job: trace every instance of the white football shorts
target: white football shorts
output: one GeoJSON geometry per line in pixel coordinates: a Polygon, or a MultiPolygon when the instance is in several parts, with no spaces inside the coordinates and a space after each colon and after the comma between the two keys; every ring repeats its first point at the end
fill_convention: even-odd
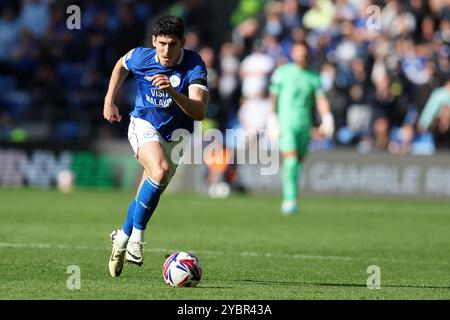
{"type": "Polygon", "coordinates": [[[130,123],[128,129],[128,139],[133,149],[136,158],[138,157],[138,153],[139,147],[148,142],[153,141],[159,142],[163,146],[169,165],[169,175],[167,180],[167,184],[174,175],[178,165],[178,162],[176,162],[172,159],[171,154],[173,149],[180,141],[167,142],[161,135],[152,125],[151,123],[140,118],[130,117],[130,123]]]}

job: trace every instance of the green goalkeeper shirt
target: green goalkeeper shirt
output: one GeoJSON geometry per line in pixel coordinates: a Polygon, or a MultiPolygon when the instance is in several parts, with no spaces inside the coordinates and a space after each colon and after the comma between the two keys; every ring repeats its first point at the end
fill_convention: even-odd
{"type": "Polygon", "coordinates": [[[324,94],[320,87],[320,77],[318,73],[307,69],[303,69],[294,63],[289,63],[278,67],[272,75],[269,91],[273,94],[277,96],[277,111],[279,124],[281,129],[306,130],[310,130],[312,126],[312,114],[315,103],[315,97],[324,94]]]}

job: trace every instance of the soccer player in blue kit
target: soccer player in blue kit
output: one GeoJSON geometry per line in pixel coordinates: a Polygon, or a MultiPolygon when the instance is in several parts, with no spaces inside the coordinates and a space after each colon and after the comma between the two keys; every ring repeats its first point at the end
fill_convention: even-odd
{"type": "Polygon", "coordinates": [[[184,25],[182,19],[174,16],[162,16],[154,25],[152,40],[153,48],[137,47],[118,60],[113,70],[105,99],[103,114],[105,119],[111,123],[122,120],[122,116],[114,102],[115,95],[130,71],[134,74],[138,87],[134,109],[130,114],[128,137],[137,159],[144,169],[143,175],[135,198],[131,201],[123,228],[111,232],[112,252],[109,262],[109,270],[112,277],[117,277],[121,274],[125,260],[139,266],[143,264],[144,233],[148,222],[158,204],[161,195],[175,172],[177,165],[171,158],[171,151],[178,141],[171,141],[172,133],[179,128],[193,132],[194,120],[202,120],[205,116],[209,98],[206,67],[200,56],[191,50],[184,49],[184,25]]]}

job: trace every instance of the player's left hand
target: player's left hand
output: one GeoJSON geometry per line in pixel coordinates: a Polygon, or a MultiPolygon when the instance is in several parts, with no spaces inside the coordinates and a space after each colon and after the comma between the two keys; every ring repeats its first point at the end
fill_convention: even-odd
{"type": "Polygon", "coordinates": [[[329,111],[328,113],[321,115],[321,124],[318,129],[319,133],[326,137],[326,138],[330,138],[333,136],[334,130],[334,120],[333,116],[329,111]]]}
{"type": "Polygon", "coordinates": [[[171,84],[169,79],[170,78],[165,75],[160,74],[154,75],[149,79],[151,80],[153,85],[157,87],[157,88],[166,92],[170,94],[174,89],[171,84]]]}

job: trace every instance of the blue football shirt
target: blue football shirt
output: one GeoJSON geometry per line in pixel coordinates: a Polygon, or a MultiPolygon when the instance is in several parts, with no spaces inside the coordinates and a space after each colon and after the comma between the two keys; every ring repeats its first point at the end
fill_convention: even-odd
{"type": "Polygon", "coordinates": [[[175,66],[169,67],[165,67],[160,64],[155,49],[142,47],[138,47],[129,51],[124,57],[123,62],[125,68],[133,73],[137,82],[137,91],[134,110],[129,114],[131,116],[145,120],[150,122],[167,141],[170,141],[173,131],[177,129],[185,129],[192,133],[194,120],[183,111],[171,97],[169,94],[159,89],[152,84],[150,77],[157,74],[163,74],[169,77],[171,84],[177,92],[181,93],[188,96],[188,89],[190,85],[198,86],[207,91],[207,73],[205,65],[203,61],[199,55],[193,51],[185,49],[181,49],[181,55],[179,60],[175,66]]]}

